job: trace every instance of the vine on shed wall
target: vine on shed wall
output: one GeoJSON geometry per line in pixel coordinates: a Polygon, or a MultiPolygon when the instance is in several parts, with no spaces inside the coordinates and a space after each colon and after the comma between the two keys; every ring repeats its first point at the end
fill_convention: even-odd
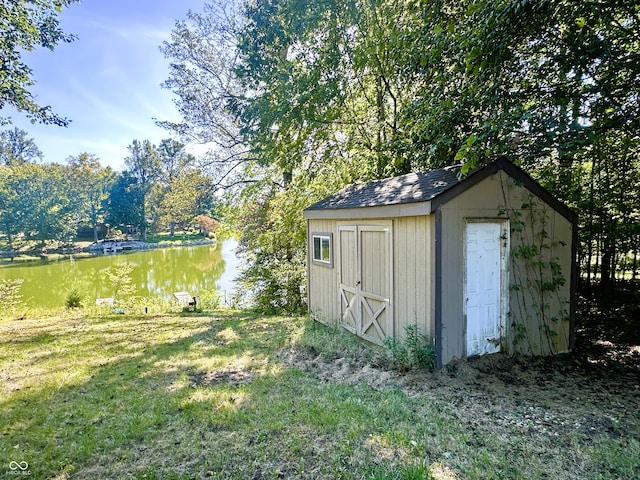
{"type": "MultiPolygon", "coordinates": [[[[501,182],[504,202],[504,207],[498,212],[499,216],[509,218],[511,241],[510,261],[511,267],[509,288],[516,302],[510,302],[509,318],[514,349],[527,353],[536,352],[534,343],[536,332],[532,332],[527,326],[538,325],[538,341],[541,349],[545,346],[551,354],[558,353],[558,337],[566,334],[565,322],[570,318],[566,303],[561,297],[561,293],[567,280],[562,270],[560,258],[554,254],[557,247],[566,247],[566,243],[553,238],[551,219],[552,209],[527,190],[517,206],[512,205],[512,196],[507,194],[507,189],[515,187],[519,189],[523,186],[518,182],[511,179],[507,180],[503,178],[501,182]],[[505,184],[513,181],[513,185],[505,184]]],[[[568,345],[568,337],[561,340],[568,345]]]]}

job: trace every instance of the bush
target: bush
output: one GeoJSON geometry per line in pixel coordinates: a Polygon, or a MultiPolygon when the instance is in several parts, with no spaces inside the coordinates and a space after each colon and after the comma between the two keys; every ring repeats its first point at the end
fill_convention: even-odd
{"type": "Polygon", "coordinates": [[[82,307],[83,296],[77,289],[73,289],[67,294],[65,301],[65,306],[68,308],[78,308],[82,307]]]}
{"type": "Polygon", "coordinates": [[[205,311],[212,311],[216,310],[220,308],[221,298],[221,294],[215,289],[204,289],[199,292],[198,299],[198,307],[205,311]]]}
{"type": "Polygon", "coordinates": [[[403,370],[409,370],[413,368],[424,368],[431,371],[435,369],[436,363],[436,355],[435,350],[429,339],[429,337],[420,333],[417,324],[410,324],[405,327],[405,339],[402,341],[394,337],[387,337],[384,341],[384,345],[388,349],[392,362],[396,368],[403,370]]]}

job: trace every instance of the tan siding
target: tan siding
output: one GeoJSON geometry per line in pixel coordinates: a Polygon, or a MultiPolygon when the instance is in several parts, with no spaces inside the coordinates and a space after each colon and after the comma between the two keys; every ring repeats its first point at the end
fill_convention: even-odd
{"type": "MultiPolygon", "coordinates": [[[[417,322],[421,332],[433,337],[434,331],[433,276],[436,268],[433,260],[434,248],[434,216],[417,216],[395,219],[393,223],[393,293],[392,302],[393,334],[403,336],[405,325],[417,322]]],[[[355,261],[346,259],[355,258],[355,238],[345,233],[341,236],[338,230],[338,225],[381,225],[390,222],[384,219],[335,221],[310,219],[309,224],[309,246],[311,250],[311,233],[316,232],[329,232],[333,234],[333,256],[334,268],[323,267],[310,262],[309,267],[309,281],[310,311],[320,320],[326,323],[335,322],[340,319],[340,300],[337,287],[340,280],[348,284],[355,284],[355,261]],[[351,252],[341,260],[340,255],[340,248],[347,249],[351,252]]],[[[385,277],[381,269],[382,263],[382,256],[377,264],[380,268],[375,271],[363,271],[363,281],[376,291],[382,291],[384,286],[382,282],[385,277]]],[[[368,246],[376,251],[383,249],[383,245],[373,245],[384,241],[381,236],[370,235],[365,241],[373,242],[368,246]]]]}
{"type": "Polygon", "coordinates": [[[338,240],[336,253],[337,257],[336,263],[338,267],[337,274],[338,282],[353,286],[357,283],[357,238],[354,230],[338,229],[338,240]]]}
{"type": "Polygon", "coordinates": [[[386,270],[388,261],[386,249],[386,239],[385,234],[377,231],[361,231],[361,246],[363,254],[361,261],[361,288],[376,295],[384,296],[388,295],[388,276],[386,270]]]}
{"type": "Polygon", "coordinates": [[[431,262],[427,254],[431,238],[429,226],[429,217],[425,216],[418,217],[405,217],[396,220],[394,228],[395,271],[395,315],[396,321],[395,329],[396,335],[402,337],[406,325],[417,323],[422,333],[432,336],[430,312],[431,295],[430,282],[431,262]]]}
{"type": "Polygon", "coordinates": [[[455,357],[463,357],[465,347],[465,331],[463,311],[464,259],[464,223],[466,218],[479,219],[509,219],[511,228],[510,237],[511,253],[508,260],[509,314],[506,324],[507,350],[531,354],[547,354],[551,351],[558,352],[566,351],[568,346],[568,321],[560,319],[568,309],[570,296],[571,226],[567,220],[504,173],[499,172],[462,193],[442,207],[442,338],[442,359],[445,364],[455,357]],[[546,272],[541,279],[528,262],[514,257],[522,245],[527,246],[535,245],[543,252],[539,259],[547,263],[557,257],[563,259],[561,264],[566,284],[551,295],[536,289],[536,281],[547,281],[551,278],[546,272]],[[517,330],[511,324],[521,325],[526,331],[526,338],[516,339],[517,330]],[[558,334],[549,342],[542,320],[558,334]],[[550,237],[544,239],[543,231],[550,237]]]}
{"type": "Polygon", "coordinates": [[[561,311],[562,317],[561,328],[559,326],[558,351],[563,352],[569,351],[571,347],[570,342],[570,330],[571,324],[570,320],[571,306],[571,292],[572,280],[571,276],[572,268],[572,257],[573,225],[563,216],[557,212],[555,212],[554,236],[553,255],[560,259],[561,270],[565,280],[565,284],[559,289],[555,300],[557,303],[554,307],[557,311],[561,311]]]}
{"type": "Polygon", "coordinates": [[[569,349],[569,320],[572,228],[571,223],[536,197],[532,197],[527,191],[509,182],[512,201],[511,206],[516,209],[524,205],[528,207],[522,209],[521,223],[518,229],[512,233],[512,273],[510,281],[513,287],[510,301],[511,323],[521,328],[527,338],[517,338],[515,327],[510,333],[513,350],[528,354],[542,355],[565,352],[569,349]],[[542,284],[551,285],[555,279],[550,262],[560,265],[559,277],[564,277],[566,283],[548,288],[539,288],[542,284]],[[540,253],[529,259],[516,255],[521,246],[528,247],[534,246],[540,253]],[[531,262],[544,261],[543,269],[531,262]]]}
{"type": "Polygon", "coordinates": [[[337,261],[337,275],[338,305],[335,307],[339,310],[339,324],[356,334],[358,313],[358,299],[356,294],[357,290],[358,273],[357,230],[356,226],[337,226],[338,234],[336,243],[337,261]]]}
{"type": "Polygon", "coordinates": [[[312,233],[319,232],[326,232],[332,234],[333,244],[333,268],[318,265],[312,262],[312,253],[309,256],[308,262],[309,274],[309,284],[307,287],[309,295],[309,309],[313,316],[320,321],[331,324],[336,322],[339,317],[339,305],[337,289],[336,263],[338,259],[336,249],[336,237],[337,233],[336,222],[331,220],[309,220],[308,243],[309,252],[313,251],[312,238],[312,233]]]}

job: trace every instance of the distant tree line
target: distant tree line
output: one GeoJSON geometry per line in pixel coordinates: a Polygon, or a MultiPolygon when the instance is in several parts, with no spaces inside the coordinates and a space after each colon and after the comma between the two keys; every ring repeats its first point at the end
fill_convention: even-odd
{"type": "Polygon", "coordinates": [[[129,154],[125,160],[125,170],[118,172],[102,165],[96,156],[86,152],[68,157],[65,164],[43,163],[41,152],[25,131],[16,128],[0,131],[0,233],[4,235],[10,249],[18,236],[28,240],[49,240],[68,241],[74,239],[80,226],[90,227],[93,231],[93,239],[98,241],[98,225],[108,225],[112,230],[132,228],[145,238],[148,229],[167,230],[173,235],[175,228],[191,225],[198,215],[208,217],[214,210],[212,183],[195,164],[195,157],[185,152],[183,143],[170,139],[163,140],[157,146],[148,141],[134,140],[129,147],[129,154]]]}

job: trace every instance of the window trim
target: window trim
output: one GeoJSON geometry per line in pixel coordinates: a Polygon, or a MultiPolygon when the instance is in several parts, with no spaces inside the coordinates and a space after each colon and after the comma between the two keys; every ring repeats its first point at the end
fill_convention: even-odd
{"type": "Polygon", "coordinates": [[[313,263],[317,265],[329,268],[333,268],[333,234],[330,232],[313,232],[311,236],[311,254],[310,256],[313,263]],[[328,259],[316,258],[316,251],[315,247],[316,239],[320,239],[320,254],[322,257],[322,240],[327,239],[329,248],[328,259]]]}

